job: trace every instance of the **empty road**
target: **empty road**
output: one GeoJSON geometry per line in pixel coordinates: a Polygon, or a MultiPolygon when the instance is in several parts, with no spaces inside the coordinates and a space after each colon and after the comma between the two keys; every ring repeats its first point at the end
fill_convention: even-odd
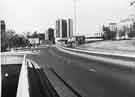
{"type": "Polygon", "coordinates": [[[58,51],[54,46],[52,47],[36,48],[40,50],[40,53],[37,55],[29,55],[27,56],[28,58],[33,60],[41,66],[39,67],[46,68],[47,65],[50,68],[54,69],[55,72],[74,89],[82,96],[85,97],[135,97],[135,69],[131,68],[121,67],[123,66],[118,66],[115,64],[98,61],[88,59],[73,55],[72,55],[58,51]]]}

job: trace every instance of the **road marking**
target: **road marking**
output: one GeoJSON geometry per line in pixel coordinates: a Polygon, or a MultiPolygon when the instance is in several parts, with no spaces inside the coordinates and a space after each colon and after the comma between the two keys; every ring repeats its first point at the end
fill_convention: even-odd
{"type": "Polygon", "coordinates": [[[96,70],[92,68],[90,69],[89,70],[89,71],[94,72],[96,72],[96,70]]]}
{"type": "Polygon", "coordinates": [[[28,59],[28,65],[30,68],[34,68],[33,67],[30,61],[28,59]]]}
{"type": "Polygon", "coordinates": [[[40,67],[37,63],[32,60],[30,60],[32,64],[33,64],[36,69],[40,69],[40,67]]]}

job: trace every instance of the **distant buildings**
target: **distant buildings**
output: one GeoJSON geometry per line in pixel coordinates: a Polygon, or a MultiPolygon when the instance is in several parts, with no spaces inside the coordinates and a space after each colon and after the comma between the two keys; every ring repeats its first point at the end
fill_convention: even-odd
{"type": "Polygon", "coordinates": [[[42,44],[45,39],[45,37],[44,33],[34,33],[31,35],[27,36],[28,39],[31,45],[35,46],[36,45],[42,44]]]}
{"type": "Polygon", "coordinates": [[[53,28],[49,28],[45,33],[45,40],[51,41],[55,41],[54,29],[53,28]]]}
{"type": "Polygon", "coordinates": [[[48,31],[48,40],[53,41],[54,41],[54,29],[53,28],[49,28],[48,31]]]}
{"type": "Polygon", "coordinates": [[[112,37],[110,38],[118,40],[121,39],[128,39],[134,37],[135,37],[135,16],[132,15],[132,17],[130,16],[127,18],[120,20],[118,21],[120,22],[112,22],[107,25],[109,26],[104,27],[104,31],[106,28],[105,34],[106,32],[106,35],[104,34],[105,37],[108,33],[109,36],[107,37],[112,37]]]}
{"type": "Polygon", "coordinates": [[[71,37],[69,38],[73,37],[73,20],[69,18],[67,21],[67,25],[68,23],[67,28],[67,33],[68,37],[71,37]]]}
{"type": "Polygon", "coordinates": [[[56,20],[56,39],[61,40],[59,39],[67,40],[68,40],[68,39],[73,37],[73,20],[69,18],[67,19],[60,19],[56,20]]]}
{"type": "Polygon", "coordinates": [[[117,30],[117,23],[113,22],[109,23],[109,25],[110,31],[114,31],[113,32],[117,30]]]}

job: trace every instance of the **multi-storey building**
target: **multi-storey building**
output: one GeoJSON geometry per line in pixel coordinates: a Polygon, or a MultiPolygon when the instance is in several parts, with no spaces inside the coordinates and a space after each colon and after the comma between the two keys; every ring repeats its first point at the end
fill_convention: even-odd
{"type": "Polygon", "coordinates": [[[56,20],[56,39],[63,39],[67,40],[73,36],[73,23],[72,19],[68,18],[69,19],[60,19],[56,20]]]}
{"type": "Polygon", "coordinates": [[[1,35],[5,33],[6,27],[5,21],[3,20],[1,20],[0,23],[0,29],[1,35]]]}
{"type": "Polygon", "coordinates": [[[1,20],[0,23],[0,44],[1,48],[0,51],[4,51],[6,49],[7,45],[7,44],[6,41],[7,43],[5,36],[6,36],[5,31],[6,33],[6,25],[4,20],[1,20]]]}

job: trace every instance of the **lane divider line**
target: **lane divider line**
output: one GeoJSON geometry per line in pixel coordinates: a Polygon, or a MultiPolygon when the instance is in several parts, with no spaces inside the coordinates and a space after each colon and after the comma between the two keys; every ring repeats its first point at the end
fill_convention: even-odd
{"type": "Polygon", "coordinates": [[[40,67],[37,63],[32,60],[30,60],[34,67],[34,68],[39,69],[40,69],[40,67]]]}
{"type": "Polygon", "coordinates": [[[96,70],[92,68],[90,69],[89,70],[89,71],[94,72],[96,72],[96,70]]]}
{"type": "Polygon", "coordinates": [[[18,86],[17,91],[17,96],[15,97],[30,97],[29,89],[28,76],[27,63],[25,57],[26,59],[26,55],[24,55],[24,59],[22,65],[20,73],[18,86]]]}

